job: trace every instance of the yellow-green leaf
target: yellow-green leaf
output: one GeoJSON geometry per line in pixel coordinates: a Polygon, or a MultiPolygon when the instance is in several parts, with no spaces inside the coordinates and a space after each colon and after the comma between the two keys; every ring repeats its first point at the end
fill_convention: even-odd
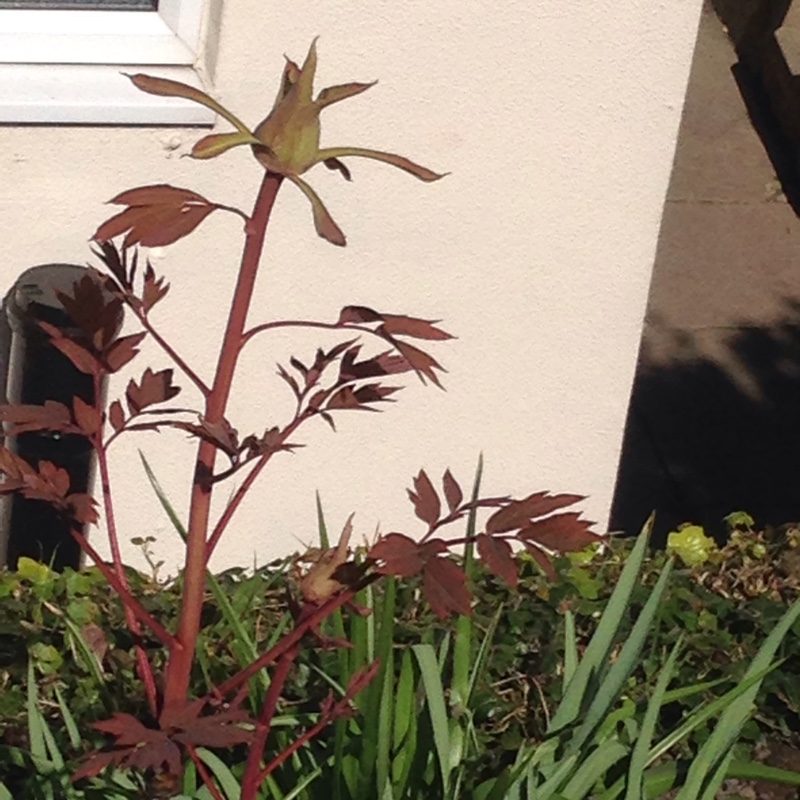
{"type": "Polygon", "coordinates": [[[28,557],[23,557],[18,558],[17,569],[17,573],[20,578],[27,580],[34,584],[45,583],[53,577],[55,577],[55,573],[48,568],[48,566],[28,557]]]}
{"type": "Polygon", "coordinates": [[[190,154],[191,157],[197,159],[209,159],[220,155],[230,149],[245,144],[259,144],[258,140],[248,132],[235,131],[230,133],[212,134],[204,137],[195,143],[190,154]]]}
{"type": "Polygon", "coordinates": [[[704,529],[700,526],[694,525],[687,525],[669,534],[667,542],[667,554],[676,555],[688,566],[693,567],[698,566],[708,561],[711,553],[718,548],[713,539],[705,535],[704,529]]]}
{"type": "Polygon", "coordinates": [[[319,150],[315,163],[323,162],[327,160],[351,156],[368,158],[390,164],[403,170],[426,182],[432,182],[440,179],[448,173],[439,174],[417,164],[404,157],[394,154],[375,150],[360,148],[328,148],[319,150]]]}
{"type": "Polygon", "coordinates": [[[289,179],[299,187],[311,202],[315,227],[319,236],[338,246],[345,246],[346,242],[344,234],[335,222],[317,194],[306,182],[296,176],[289,175],[289,179]]]}
{"type": "Polygon", "coordinates": [[[155,77],[139,73],[134,75],[126,74],[136,87],[147,93],[163,96],[180,97],[208,107],[227,120],[242,133],[249,133],[249,129],[234,115],[207,94],[201,90],[178,81],[155,77]]]}
{"type": "Polygon", "coordinates": [[[358,83],[354,82],[325,88],[319,94],[316,103],[319,108],[323,108],[340,101],[357,95],[365,91],[375,85],[377,81],[366,83],[358,83]]]}

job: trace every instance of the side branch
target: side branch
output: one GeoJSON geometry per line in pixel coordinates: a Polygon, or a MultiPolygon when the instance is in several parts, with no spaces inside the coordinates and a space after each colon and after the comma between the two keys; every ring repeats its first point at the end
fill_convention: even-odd
{"type": "Polygon", "coordinates": [[[349,324],[327,323],[305,320],[280,320],[261,324],[250,329],[243,334],[241,339],[240,348],[244,347],[251,338],[260,333],[270,330],[282,328],[303,328],[339,331],[355,331],[376,336],[385,342],[386,338],[374,330],[367,327],[349,324]]]}
{"type": "Polygon", "coordinates": [[[211,391],[209,387],[174,349],[160,334],[155,328],[149,320],[147,316],[141,309],[133,308],[139,321],[146,330],[166,353],[175,364],[195,385],[200,391],[207,398],[211,391]]]}
{"type": "Polygon", "coordinates": [[[236,690],[264,668],[276,662],[279,658],[297,645],[304,636],[338,609],[353,599],[358,593],[381,577],[377,572],[365,577],[355,585],[342,591],[325,602],[295,627],[290,633],[285,636],[272,648],[261,656],[254,662],[230,678],[218,687],[219,695],[226,696],[236,690]]]}
{"type": "Polygon", "coordinates": [[[172,650],[178,645],[177,640],[144,608],[140,602],[123,584],[115,573],[103,560],[90,544],[84,535],[73,528],[71,534],[81,547],[89,556],[111,586],[115,589],[124,603],[141,623],[150,629],[166,648],[172,650]]]}
{"type": "MultiPolygon", "coordinates": [[[[246,477],[241,485],[236,491],[217,522],[206,544],[205,563],[206,567],[222,535],[226,529],[236,511],[259,475],[276,451],[270,451],[261,456],[256,464],[246,477]]],[[[301,415],[285,428],[280,437],[279,444],[283,444],[308,416],[301,415]]]]}

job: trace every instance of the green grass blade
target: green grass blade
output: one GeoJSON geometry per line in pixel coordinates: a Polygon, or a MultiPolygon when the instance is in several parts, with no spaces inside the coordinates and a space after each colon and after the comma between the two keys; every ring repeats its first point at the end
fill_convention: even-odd
{"type": "Polygon", "coordinates": [[[568,686],[572,679],[576,671],[578,663],[578,647],[574,616],[571,610],[567,609],[564,617],[565,627],[565,643],[563,683],[564,687],[568,686]]]}
{"type": "Polygon", "coordinates": [[[312,784],[321,775],[323,770],[322,766],[318,766],[313,770],[303,774],[303,776],[289,793],[285,795],[284,800],[296,800],[306,788],[312,784]]]}
{"type": "Polygon", "coordinates": [[[393,720],[395,715],[394,690],[395,671],[394,666],[394,654],[390,651],[382,662],[386,666],[383,674],[379,707],[381,711],[378,728],[375,770],[377,786],[381,797],[385,797],[392,800],[391,781],[392,738],[393,720]]]}
{"type": "Polygon", "coordinates": [[[315,495],[318,527],[319,544],[322,549],[328,549],[331,547],[329,535],[325,520],[319,492],[317,491],[315,495]]]}
{"type": "Polygon", "coordinates": [[[184,541],[189,537],[186,529],[167,497],[144,454],[140,449],[139,456],[149,481],[162,507],[174,528],[179,534],[184,541]]]}
{"type": "Polygon", "coordinates": [[[53,734],[46,722],[40,711],[41,726],[42,732],[48,752],[48,758],[53,767],[56,772],[63,773],[65,769],[65,760],[60,750],[53,734]]]}
{"type": "MultiPolygon", "coordinates": [[[[754,702],[761,684],[759,680],[724,710],[718,724],[698,752],[689,770],[686,783],[676,800],[685,800],[696,797],[707,777],[716,771],[717,764],[729,754],[731,747],[739,737],[742,727],[751,714],[754,702]]],[[[800,601],[796,601],[783,615],[760,648],[745,674],[746,680],[769,666],[780,644],[800,614],[800,601]]]]}
{"type": "Polygon", "coordinates": [[[675,689],[667,691],[664,696],[664,704],[666,704],[687,698],[710,690],[720,685],[731,682],[731,678],[725,677],[714,680],[703,682],[684,687],[679,687],[675,689]]]}
{"type": "Polygon", "coordinates": [[[10,792],[3,783],[0,783],[0,800],[14,800],[10,792]]]}
{"type": "Polygon", "coordinates": [[[450,737],[445,698],[439,667],[434,647],[424,644],[417,644],[412,646],[412,650],[416,656],[420,671],[425,692],[426,702],[432,727],[435,748],[437,754],[441,777],[443,793],[447,794],[449,790],[450,778],[450,737]]]}
{"type": "Polygon", "coordinates": [[[394,666],[394,623],[396,615],[396,581],[393,576],[385,579],[382,601],[380,626],[378,632],[376,655],[380,659],[381,667],[375,681],[374,694],[375,699],[374,708],[370,713],[377,716],[376,735],[375,771],[377,790],[380,795],[385,794],[385,786],[390,783],[393,718],[395,713],[394,694],[395,671],[394,666]]]}
{"type": "MultiPolygon", "coordinates": [[[[334,748],[332,786],[332,800],[342,800],[344,788],[345,751],[350,723],[347,719],[339,718],[334,725],[334,748]]],[[[321,629],[326,635],[330,635],[335,638],[344,639],[345,635],[344,615],[341,609],[337,609],[330,617],[323,621],[321,629]]],[[[319,492],[315,496],[319,545],[323,549],[330,549],[330,539],[319,492]]],[[[346,686],[349,682],[352,672],[350,668],[350,656],[346,649],[340,648],[338,652],[339,682],[346,686]]]]}
{"type": "Polygon", "coordinates": [[[733,760],[728,768],[726,777],[741,780],[754,780],[771,782],[800,787],[800,772],[793,771],[770,766],[764,763],[744,760],[733,760]]]}
{"type": "Polygon", "coordinates": [[[647,639],[651,632],[653,621],[659,609],[661,600],[671,575],[672,563],[671,559],[667,563],[636,621],[621,650],[617,659],[608,672],[606,678],[598,690],[585,715],[584,720],[574,737],[570,742],[568,753],[577,752],[589,738],[597,726],[618,698],[628,679],[638,664],[640,655],[647,639]]]}
{"type": "Polygon", "coordinates": [[[550,778],[547,779],[541,786],[537,787],[533,795],[538,800],[554,800],[559,787],[567,780],[572,772],[576,768],[578,761],[578,756],[574,754],[561,760],[550,778]]]}
{"type": "Polygon", "coordinates": [[[55,694],[62,716],[71,746],[75,749],[79,748],[81,744],[81,738],[77,724],[64,699],[59,687],[56,685],[54,689],[55,694]]]}
{"type": "Polygon", "coordinates": [[[381,666],[375,679],[361,693],[360,700],[362,735],[359,768],[359,797],[374,798],[383,782],[379,777],[375,784],[377,763],[380,759],[384,771],[383,778],[388,774],[390,740],[387,733],[391,728],[392,705],[390,692],[386,706],[381,703],[386,694],[385,687],[387,677],[393,678],[393,673],[389,675],[389,666],[392,662],[395,610],[395,581],[390,579],[385,582],[382,602],[379,608],[375,609],[375,596],[370,586],[367,592],[368,606],[372,610],[367,631],[368,641],[367,652],[370,659],[379,658],[381,666]],[[378,751],[381,740],[387,749],[383,752],[378,751]],[[382,725],[384,729],[383,739],[380,732],[382,725]]]}
{"type": "MultiPolygon", "coordinates": [[[[226,622],[236,636],[231,650],[242,668],[247,666],[258,658],[259,654],[255,643],[242,623],[240,615],[235,612],[226,592],[215,577],[208,570],[206,577],[209,588],[226,622]]],[[[142,451],[138,452],[146,474],[159,502],[176,531],[185,543],[188,536],[187,530],[168,498],[142,451]]],[[[258,680],[265,691],[269,687],[270,682],[267,670],[261,670],[253,680],[258,680]]]]}
{"type": "MultiPolygon", "coordinates": [[[[456,624],[456,632],[454,644],[450,701],[451,706],[467,708],[469,700],[470,672],[473,630],[474,623],[471,616],[459,615],[456,624]]],[[[464,550],[464,569],[470,581],[474,579],[474,546],[472,541],[468,541],[464,550]]],[[[481,453],[473,480],[471,502],[478,501],[483,467],[483,458],[481,453]]],[[[476,529],[477,509],[473,507],[468,514],[465,534],[468,539],[474,537],[476,529]]]]}
{"type": "Polygon", "coordinates": [[[628,755],[630,749],[615,739],[608,739],[584,758],[561,793],[568,800],[582,800],[591,790],[594,785],[616,764],[628,755]]]}
{"type": "Polygon", "coordinates": [[[572,678],[566,688],[561,702],[548,727],[548,733],[553,733],[574,722],[580,713],[590,681],[607,661],[613,643],[628,605],[646,553],[654,518],[650,516],[626,561],[615,588],[598,623],[596,630],[572,678]]]}
{"type": "Polygon", "coordinates": [[[673,647],[667,660],[659,675],[642,721],[641,728],[632,752],[628,771],[627,786],[625,800],[641,800],[644,782],[644,774],[648,761],[648,757],[659,716],[659,712],[664,704],[665,694],[674,672],[677,659],[683,643],[682,635],[673,647]]]}
{"type": "Polygon", "coordinates": [[[395,701],[392,737],[392,751],[394,755],[392,765],[392,781],[397,798],[403,797],[409,778],[417,746],[417,722],[413,659],[410,651],[406,648],[402,654],[395,701]]]}
{"type": "Polygon", "coordinates": [[[238,781],[226,764],[213,752],[202,747],[198,747],[196,752],[201,761],[207,766],[209,770],[216,779],[220,788],[224,794],[227,800],[239,800],[241,793],[241,787],[238,781]]]}
{"type": "MultiPolygon", "coordinates": [[[[768,668],[742,681],[727,693],[693,712],[684,722],[651,747],[646,760],[644,778],[645,796],[650,797],[659,797],[672,787],[677,777],[677,770],[673,761],[668,765],[663,764],[656,767],[652,766],[654,762],[666,755],[668,751],[682,740],[688,737],[690,733],[711,719],[715,718],[735,700],[777,667],[780,662],[776,662],[768,668]],[[666,789],[667,774],[673,777],[666,789]]],[[[600,796],[598,800],[614,800],[621,795],[625,786],[625,778],[622,777],[600,796]]],[[[729,773],[728,777],[740,777],[729,773]]]]}
{"type": "Polygon", "coordinates": [[[109,702],[111,701],[98,657],[94,651],[90,648],[83,635],[80,629],[68,616],[64,616],[63,619],[66,626],[76,648],[80,653],[83,658],[87,669],[93,678],[105,700],[109,702]]]}
{"type": "Polygon", "coordinates": [[[445,673],[452,637],[450,631],[446,631],[440,642],[437,652],[437,664],[440,675],[445,673]]]}
{"type": "Polygon", "coordinates": [[[777,668],[781,662],[776,662],[765,669],[743,680],[733,688],[720,697],[704,706],[694,710],[688,718],[676,728],[668,734],[650,750],[647,762],[648,766],[652,764],[693,731],[709,720],[716,717],[753,686],[760,683],[765,676],[777,668]]]}
{"type": "Polygon", "coordinates": [[[726,778],[726,774],[733,757],[733,749],[732,745],[728,752],[716,768],[704,787],[700,800],[714,800],[717,796],[718,792],[726,778]]]}
{"type": "Polygon", "coordinates": [[[470,674],[466,698],[466,703],[468,707],[475,690],[478,681],[486,665],[490,649],[497,627],[505,609],[503,605],[500,605],[497,610],[488,627],[482,640],[475,658],[475,662],[472,670],[470,674]]]}
{"type": "Polygon", "coordinates": [[[43,730],[43,721],[38,708],[38,697],[33,660],[29,657],[27,680],[27,713],[29,744],[31,755],[36,759],[47,760],[47,754],[43,730]]]}

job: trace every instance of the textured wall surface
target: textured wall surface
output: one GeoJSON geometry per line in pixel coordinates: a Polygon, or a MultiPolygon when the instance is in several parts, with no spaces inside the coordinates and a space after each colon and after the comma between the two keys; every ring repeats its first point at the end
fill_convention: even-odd
{"type": "MultiPolygon", "coordinates": [[[[375,162],[352,162],[352,184],[320,167],[308,176],[348,236],[348,248],[335,248],[315,236],[307,202],[291,185],[281,190],[265,254],[251,319],[296,318],[333,320],[345,303],[436,319],[459,338],[432,350],[447,369],[445,393],[407,378],[408,388],[384,414],[342,414],[336,435],[322,423],[307,426],[297,438],[310,446],[274,460],[218,551],[214,567],[262,562],[315,537],[314,491],[318,489],[334,529],[355,509],[357,534],[392,530],[417,531],[404,489],[421,466],[438,475],[447,465],[467,484],[483,449],[487,492],[521,494],[543,488],[587,493],[586,512],[603,524],[608,512],[659,226],[700,9],[699,0],[646,3],[636,0],[565,5],[555,0],[492,2],[482,0],[265,3],[261,0],[227,0],[222,10],[215,94],[242,118],[255,125],[272,104],[286,53],[300,61],[314,35],[321,35],[317,86],[379,78],[376,88],[323,113],[323,145],[361,145],[400,152],[450,176],[431,186],[375,162]]],[[[128,187],[160,181],[185,186],[216,200],[248,209],[261,176],[244,148],[205,164],[179,158],[201,134],[197,130],[10,127],[0,130],[0,218],[4,234],[0,284],[9,286],[21,270],[36,263],[87,261],[87,239],[110,211],[102,202],[128,187]]],[[[175,348],[209,377],[235,274],[242,231],[234,216],[214,215],[192,236],[151,257],[173,287],[154,317],[175,348]]],[[[157,535],[156,553],[174,564],[178,544],[144,479],[136,448],[144,450],[178,509],[185,510],[194,447],[179,434],[129,436],[111,454],[121,537],[157,535]]],[[[314,347],[337,340],[313,333],[257,339],[245,352],[229,416],[241,433],[279,423],[291,412],[291,398],[274,373],[277,359],[312,356],[314,347]]],[[[157,349],[146,347],[134,371],[167,364],[157,349]]]]}

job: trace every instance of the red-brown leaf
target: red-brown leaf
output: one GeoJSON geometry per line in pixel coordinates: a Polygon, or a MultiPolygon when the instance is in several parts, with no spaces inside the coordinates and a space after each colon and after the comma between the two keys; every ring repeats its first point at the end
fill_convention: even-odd
{"type": "Polygon", "coordinates": [[[568,506],[585,499],[583,496],[570,494],[559,494],[553,495],[548,492],[544,491],[532,494],[523,500],[513,501],[503,508],[496,512],[487,520],[486,529],[488,533],[506,532],[525,526],[532,519],[543,516],[561,508],[568,506]]]}
{"type": "Polygon", "coordinates": [[[71,781],[76,782],[82,779],[95,777],[108,767],[119,765],[124,759],[128,751],[124,750],[106,752],[96,752],[90,755],[78,769],[72,774],[71,781]]]}
{"type": "Polygon", "coordinates": [[[445,472],[443,478],[443,488],[448,507],[451,512],[455,511],[460,505],[463,499],[463,493],[459,485],[448,468],[445,472]]]}
{"type": "Polygon", "coordinates": [[[523,543],[526,549],[531,556],[542,569],[551,581],[557,580],[557,574],[550,556],[530,542],[526,541],[523,543]]]}
{"type": "Polygon", "coordinates": [[[345,385],[331,397],[326,406],[326,410],[353,409],[375,411],[380,410],[370,407],[369,403],[391,402],[390,396],[400,390],[402,387],[389,387],[376,384],[370,384],[357,388],[345,385]]]}
{"type": "Polygon", "coordinates": [[[588,530],[596,523],[581,518],[579,513],[565,513],[554,515],[543,520],[538,520],[531,523],[522,528],[517,535],[521,540],[533,542],[556,552],[574,552],[582,550],[591,544],[603,541],[602,537],[588,530]]]}
{"type": "Polygon", "coordinates": [[[435,359],[423,351],[404,342],[393,340],[393,343],[399,352],[408,362],[413,370],[417,373],[424,383],[426,377],[434,383],[438,387],[442,388],[440,381],[434,370],[446,371],[435,359]]]}
{"type": "Polygon", "coordinates": [[[198,716],[180,732],[173,737],[175,741],[197,746],[216,747],[223,748],[251,742],[255,734],[254,727],[254,721],[244,711],[233,709],[208,716],[198,716]],[[248,723],[249,729],[240,726],[248,723]]]}
{"type": "Polygon", "coordinates": [[[89,648],[96,656],[100,665],[104,661],[109,645],[108,640],[102,628],[98,625],[94,623],[87,623],[81,629],[81,633],[84,640],[89,648]]]}
{"type": "Polygon", "coordinates": [[[170,205],[181,205],[185,203],[194,202],[208,204],[207,200],[201,195],[190,190],[165,184],[157,184],[138,187],[124,191],[107,202],[111,204],[137,207],[141,206],[150,206],[163,204],[170,205]]]}
{"type": "Polygon", "coordinates": [[[482,534],[477,537],[477,547],[479,555],[491,572],[514,589],[518,583],[518,575],[517,566],[509,543],[504,539],[482,534]]]}
{"type": "Polygon", "coordinates": [[[63,292],[57,292],[58,299],[73,322],[82,330],[97,349],[103,349],[113,337],[121,321],[122,306],[121,300],[104,292],[101,285],[105,279],[98,275],[86,274],[80,280],[73,283],[71,294],[63,292]]]}
{"type": "Polygon", "coordinates": [[[278,364],[278,374],[290,387],[293,393],[298,400],[300,399],[300,390],[297,382],[285,369],[282,365],[278,364]]]}
{"type": "Polygon", "coordinates": [[[65,432],[72,428],[72,420],[68,409],[64,404],[48,399],[43,405],[0,405],[0,422],[4,422],[13,426],[13,435],[29,431],[46,430],[65,432]]]}
{"type": "Polygon", "coordinates": [[[341,311],[337,324],[340,325],[379,322],[383,320],[383,316],[374,310],[367,307],[359,306],[346,306],[341,311]]]}
{"type": "Polygon", "coordinates": [[[382,574],[410,577],[417,574],[423,569],[424,561],[420,552],[420,545],[412,539],[400,533],[391,533],[379,539],[372,547],[367,554],[369,559],[379,562],[376,571],[382,574]]]}
{"type": "Polygon", "coordinates": [[[213,444],[231,457],[237,454],[240,448],[237,430],[233,428],[227,420],[223,418],[219,423],[210,423],[200,414],[198,424],[183,422],[175,422],[167,423],[172,427],[180,429],[213,444]]]}
{"type": "Polygon", "coordinates": [[[423,592],[434,613],[443,620],[451,613],[455,613],[467,615],[471,614],[471,604],[472,596],[467,586],[467,577],[463,570],[447,558],[436,557],[426,562],[423,574],[423,592]]]}
{"type": "Polygon", "coordinates": [[[92,238],[99,242],[105,242],[127,231],[123,246],[127,248],[138,243],[148,247],[164,246],[172,243],[185,236],[197,227],[217,207],[199,194],[167,185],[144,186],[124,192],[112,199],[110,203],[129,206],[125,210],[111,218],[100,226],[92,238]]]}
{"type": "Polygon", "coordinates": [[[36,476],[36,471],[26,460],[14,453],[4,446],[0,445],[0,472],[6,477],[6,481],[0,484],[5,489],[7,484],[10,482],[8,479],[21,481],[24,477],[36,476]]]}
{"type": "Polygon", "coordinates": [[[145,331],[117,339],[108,349],[104,354],[104,358],[108,367],[110,372],[116,372],[124,366],[138,354],[138,346],[146,335],[145,331]]]}
{"type": "Polygon", "coordinates": [[[171,368],[155,372],[148,366],[138,384],[132,378],[126,389],[126,397],[129,409],[132,414],[137,414],[143,409],[156,404],[167,401],[175,396],[180,392],[180,388],[172,384],[173,370],[171,368]]]}
{"type": "Polygon", "coordinates": [[[113,763],[143,771],[152,770],[159,772],[164,765],[170,774],[179,774],[181,767],[180,749],[163,730],[148,728],[131,715],[117,712],[112,718],[92,724],[94,728],[115,737],[115,750],[110,753],[95,753],[73,776],[73,780],[93,775],[105,765],[113,763]]]}
{"type": "Polygon", "coordinates": [[[75,342],[65,337],[51,339],[51,344],[67,357],[78,370],[86,374],[93,375],[101,375],[103,371],[103,367],[93,354],[75,342]]]}
{"type": "Polygon", "coordinates": [[[74,493],[67,496],[66,501],[72,515],[75,520],[83,525],[96,524],[99,518],[96,508],[97,504],[93,497],[84,493],[74,493]]]}
{"type": "Polygon", "coordinates": [[[165,282],[164,278],[157,278],[151,265],[148,263],[147,268],[145,272],[142,297],[142,304],[145,314],[158,302],[166,295],[169,289],[169,284],[165,282]]]}
{"type": "Polygon", "coordinates": [[[327,410],[355,409],[359,409],[361,406],[356,396],[354,388],[350,386],[344,386],[333,394],[328,401],[326,407],[327,410]]]}
{"type": "Polygon", "coordinates": [[[117,746],[129,746],[151,741],[154,736],[158,736],[159,732],[146,727],[135,717],[127,713],[117,712],[111,718],[95,722],[90,724],[94,729],[115,737],[117,746]]]}
{"type": "Polygon", "coordinates": [[[391,335],[403,335],[421,339],[436,340],[445,340],[454,338],[449,334],[433,325],[436,321],[432,321],[401,315],[383,314],[382,317],[384,322],[383,329],[391,335]]]}
{"type": "Polygon", "coordinates": [[[84,435],[91,438],[99,429],[102,423],[102,415],[95,407],[87,403],[79,397],[75,396],[73,400],[73,411],[76,422],[84,435]]]}
{"type": "Polygon", "coordinates": [[[109,421],[113,429],[118,432],[124,427],[125,421],[125,414],[122,405],[119,400],[115,400],[110,406],[109,411],[109,421]]]}
{"type": "Polygon", "coordinates": [[[47,460],[41,460],[38,466],[38,477],[59,497],[64,497],[69,490],[70,484],[70,476],[66,469],[64,469],[47,460]]]}
{"type": "Polygon", "coordinates": [[[419,474],[414,480],[414,491],[408,490],[408,494],[414,505],[416,515],[430,526],[434,525],[439,519],[441,508],[440,500],[430,480],[424,470],[420,470],[419,474]]]}

